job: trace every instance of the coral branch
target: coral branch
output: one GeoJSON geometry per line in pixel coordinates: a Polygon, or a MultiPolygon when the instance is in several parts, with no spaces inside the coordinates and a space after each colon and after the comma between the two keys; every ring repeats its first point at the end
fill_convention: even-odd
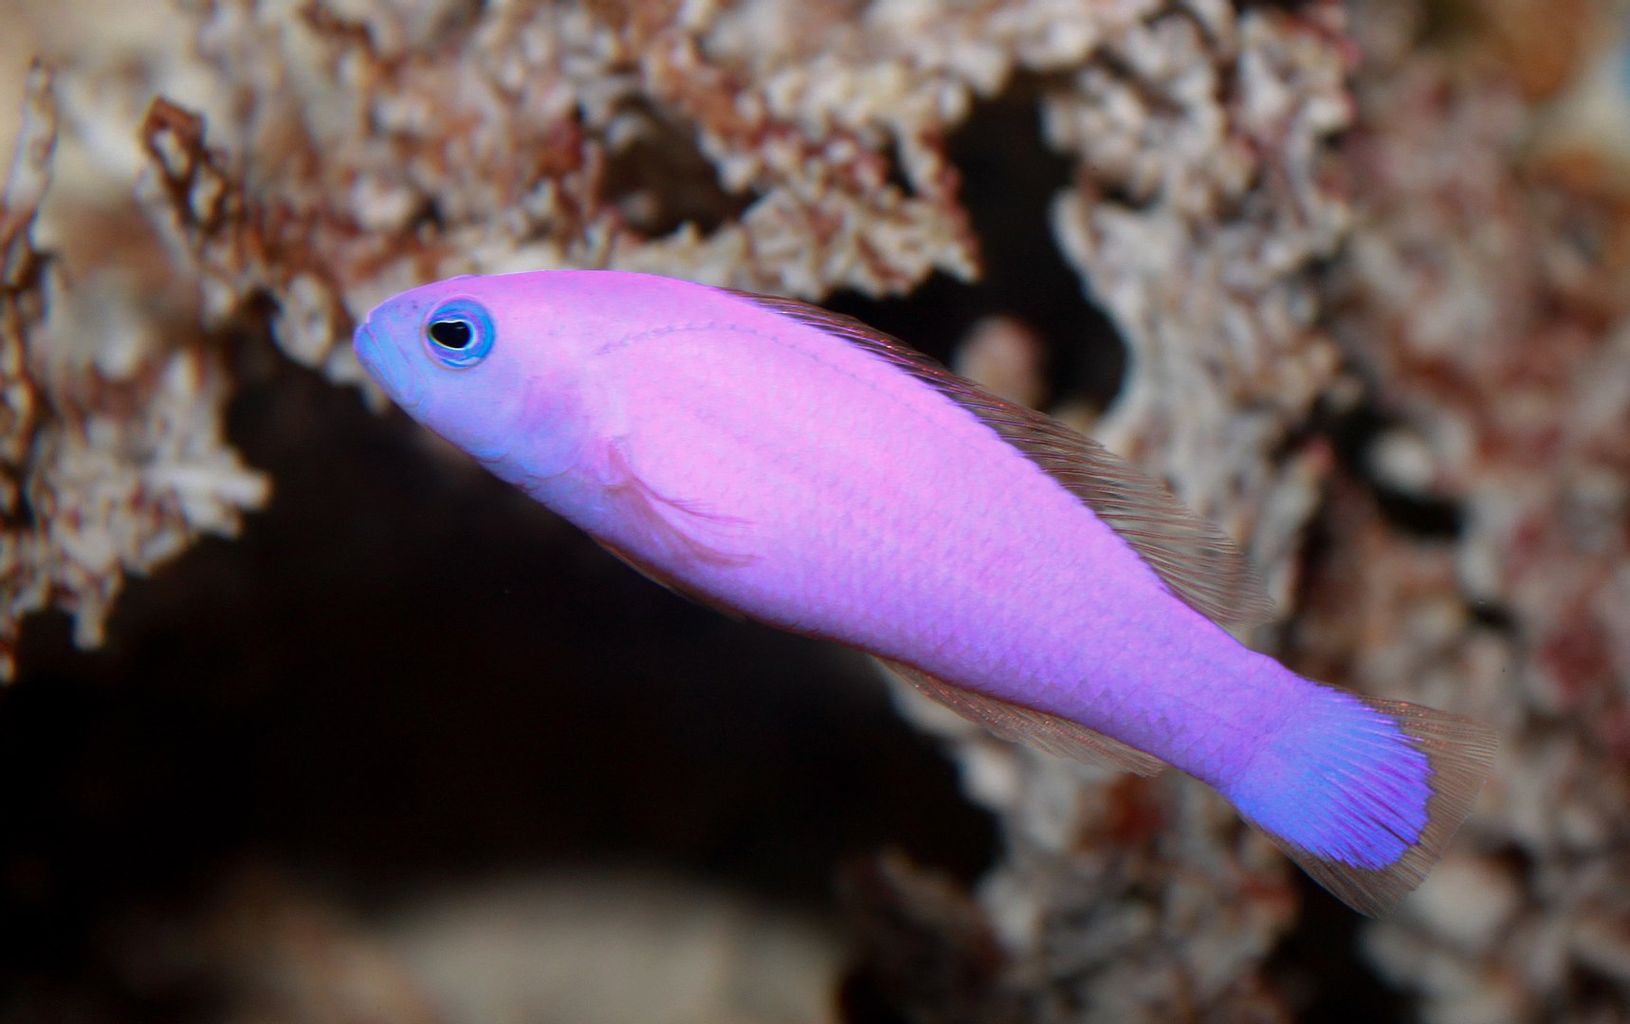
{"type": "Polygon", "coordinates": [[[202,350],[171,344],[128,279],[109,273],[89,273],[69,289],[48,255],[35,248],[32,231],[49,183],[57,121],[51,74],[37,66],[29,77],[23,126],[0,215],[0,388],[5,415],[0,424],[0,518],[0,677],[11,677],[20,619],[30,612],[54,605],[75,615],[75,638],[82,647],[98,644],[109,609],[127,574],[145,572],[181,551],[202,532],[234,533],[241,509],[259,506],[268,493],[265,478],[245,468],[222,440],[220,419],[226,388],[220,371],[202,350]]]}

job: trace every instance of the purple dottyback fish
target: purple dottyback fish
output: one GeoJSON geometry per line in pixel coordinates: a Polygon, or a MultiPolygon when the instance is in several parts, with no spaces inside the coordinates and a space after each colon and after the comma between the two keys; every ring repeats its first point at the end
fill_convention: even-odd
{"type": "Polygon", "coordinates": [[[1430,709],[1363,697],[1305,679],[1236,641],[1225,628],[1262,621],[1272,608],[1249,564],[1226,536],[1099,445],[1043,415],[999,399],[864,324],[802,303],[630,272],[551,271],[453,279],[405,291],[374,309],[354,337],[361,363],[405,411],[659,582],[729,612],[868,652],[918,688],[999,734],[1057,753],[1149,774],[1168,763],[1216,788],[1315,878],[1358,911],[1376,914],[1418,884],[1449,841],[1487,774],[1495,745],[1486,728],[1430,709]]]}

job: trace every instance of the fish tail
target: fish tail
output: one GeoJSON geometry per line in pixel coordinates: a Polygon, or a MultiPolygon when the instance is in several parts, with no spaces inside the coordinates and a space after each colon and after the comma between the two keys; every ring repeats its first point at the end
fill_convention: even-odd
{"type": "Polygon", "coordinates": [[[1245,817],[1264,830],[1301,868],[1348,905],[1365,914],[1378,915],[1419,884],[1440,856],[1469,810],[1490,769],[1496,746],[1493,733],[1483,726],[1457,716],[1406,703],[1373,699],[1320,685],[1297,714],[1254,754],[1244,769],[1221,788],[1245,817]]]}

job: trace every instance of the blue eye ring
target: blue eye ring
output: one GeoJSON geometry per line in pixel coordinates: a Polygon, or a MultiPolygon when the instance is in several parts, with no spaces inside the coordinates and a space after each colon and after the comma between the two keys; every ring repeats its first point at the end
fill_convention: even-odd
{"type": "Polygon", "coordinates": [[[422,333],[428,352],[442,364],[455,369],[468,368],[482,361],[489,353],[495,340],[495,329],[491,318],[484,306],[472,298],[458,297],[443,302],[434,308],[425,320],[422,333]]]}

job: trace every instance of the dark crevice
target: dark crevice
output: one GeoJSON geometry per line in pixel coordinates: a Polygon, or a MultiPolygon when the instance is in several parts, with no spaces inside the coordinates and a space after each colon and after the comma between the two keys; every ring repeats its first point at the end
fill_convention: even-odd
{"type": "Polygon", "coordinates": [[[423,197],[408,220],[406,230],[408,234],[423,237],[439,237],[445,233],[447,225],[440,203],[436,197],[428,195],[423,197]]]}
{"type": "Polygon", "coordinates": [[[1037,334],[1045,347],[1050,401],[1082,400],[1097,408],[1107,407],[1119,392],[1127,365],[1126,347],[1111,320],[1085,297],[1081,278],[1061,253],[1051,230],[1050,203],[1071,184],[1072,162],[1046,146],[1038,107],[1043,78],[1021,76],[1004,94],[977,105],[966,123],[947,140],[949,156],[961,175],[963,206],[969,211],[983,267],[980,281],[968,285],[944,275],[935,275],[904,299],[877,300],[847,292],[836,294],[825,304],[893,335],[945,362],[954,346],[981,319],[999,315],[1013,316],[1037,334]]]}
{"type": "Polygon", "coordinates": [[[241,385],[227,417],[231,443],[276,482],[272,503],[232,541],[208,537],[149,578],[129,581],[98,652],[75,651],[65,615],[37,615],[24,624],[19,680],[0,694],[0,991],[64,990],[109,1008],[93,1020],[216,1020],[207,975],[165,981],[159,1005],[121,974],[117,930],[129,916],[206,900],[215,883],[244,863],[269,864],[364,907],[391,908],[450,881],[600,862],[662,865],[779,904],[833,914],[835,876],[846,860],[892,845],[969,881],[989,865],[996,843],[990,817],[963,801],[953,765],[894,713],[883,686],[862,660],[824,644],[725,619],[649,585],[520,493],[431,445],[401,414],[371,415],[356,396],[275,355],[259,317],[248,313],[226,346],[241,385]]]}
{"type": "Polygon", "coordinates": [[[1514,634],[1517,628],[1515,613],[1506,605],[1483,601],[1469,601],[1467,607],[1474,623],[1482,627],[1503,634],[1514,634]]]}
{"type": "Polygon", "coordinates": [[[907,175],[902,154],[902,149],[897,138],[891,135],[883,153],[886,160],[887,168],[885,184],[896,189],[906,196],[916,198],[920,193],[907,175]]]}
{"type": "Polygon", "coordinates": [[[1419,1019],[1412,1000],[1404,993],[1391,988],[1369,967],[1358,942],[1366,921],[1298,871],[1296,880],[1301,892],[1301,911],[1292,930],[1283,936],[1265,965],[1264,972],[1291,1003],[1295,1019],[1340,1024],[1360,1024],[1377,1021],[1411,1024],[1419,1019]]]}
{"type": "Polygon", "coordinates": [[[1416,495],[1376,482],[1374,486],[1378,504],[1384,517],[1393,525],[1408,534],[1427,539],[1451,540],[1459,536],[1462,530],[1463,514],[1458,502],[1416,495]]]}
{"type": "Polygon", "coordinates": [[[641,134],[609,155],[603,186],[606,200],[618,208],[627,226],[646,237],[662,237],[689,223],[706,235],[741,215],[755,198],[751,193],[735,194],[725,190],[719,181],[717,169],[700,149],[691,130],[672,121],[648,104],[631,104],[624,116],[638,116],[642,126],[641,134]]]}
{"type": "Polygon", "coordinates": [[[1364,402],[1340,414],[1326,418],[1322,424],[1344,469],[1356,478],[1364,480],[1374,493],[1379,509],[1388,523],[1404,534],[1422,539],[1453,540],[1460,535],[1463,525],[1463,511],[1459,502],[1450,498],[1405,491],[1376,477],[1369,462],[1376,442],[1389,431],[1402,425],[1403,421],[1386,413],[1373,402],[1364,402]]]}

